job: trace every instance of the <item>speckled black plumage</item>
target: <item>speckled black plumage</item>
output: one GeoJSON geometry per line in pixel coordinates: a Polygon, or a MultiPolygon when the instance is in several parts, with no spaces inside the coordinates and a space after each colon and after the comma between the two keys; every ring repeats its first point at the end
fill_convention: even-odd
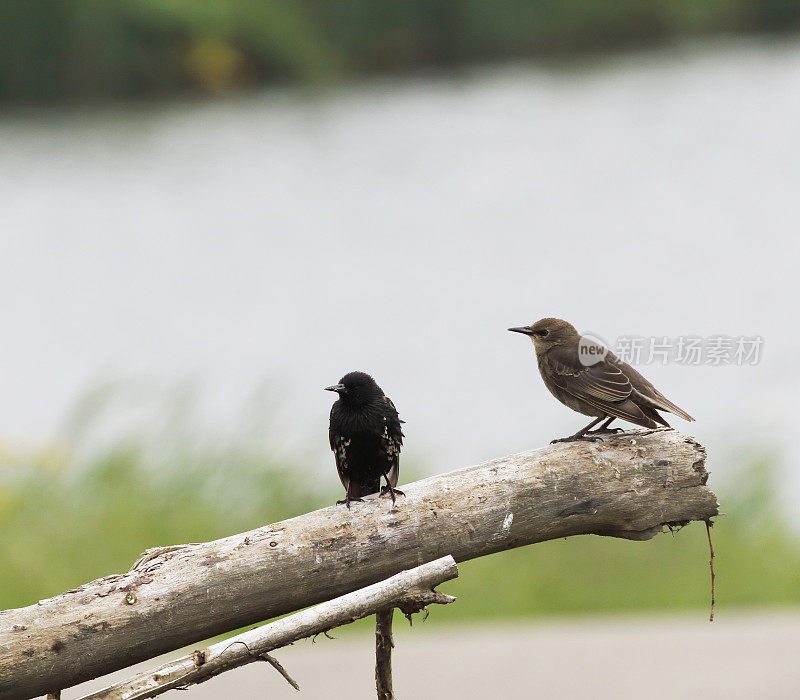
{"type": "Polygon", "coordinates": [[[330,415],[329,442],[335,458],[338,473],[346,492],[344,503],[349,507],[350,502],[379,491],[381,479],[385,478],[387,485],[386,490],[391,496],[394,503],[396,493],[402,493],[395,489],[399,474],[399,457],[404,437],[401,428],[401,421],[394,405],[369,374],[361,372],[351,372],[343,377],[338,384],[326,389],[339,393],[339,399],[333,404],[330,415]]]}

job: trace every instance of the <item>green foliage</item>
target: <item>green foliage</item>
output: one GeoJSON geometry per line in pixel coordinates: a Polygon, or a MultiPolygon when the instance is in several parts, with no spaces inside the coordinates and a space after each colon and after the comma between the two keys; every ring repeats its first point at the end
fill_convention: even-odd
{"type": "Polygon", "coordinates": [[[214,93],[264,81],[291,80],[310,85],[328,81],[347,73],[414,70],[420,67],[453,65],[474,61],[593,52],[660,43],[697,34],[792,30],[800,26],[800,9],[791,0],[609,0],[597,3],[590,0],[361,0],[283,0],[213,0],[4,0],[0,5],[0,100],[42,101],[158,94],[190,90],[214,93]]]}
{"type": "Polygon", "coordinates": [[[231,450],[224,453],[209,451],[202,458],[195,454],[155,469],[145,465],[143,453],[133,448],[118,448],[84,466],[56,470],[36,464],[5,471],[0,498],[0,525],[3,535],[0,551],[0,608],[24,605],[101,576],[127,570],[142,550],[154,546],[219,538],[320,506],[320,499],[293,474],[256,454],[231,450]]]}
{"type": "Polygon", "coordinates": [[[49,100],[110,96],[147,95],[191,89],[213,92],[251,82],[279,78],[295,79],[306,83],[329,79],[338,73],[340,58],[328,44],[300,2],[278,3],[260,0],[216,0],[212,3],[183,0],[6,0],[0,4],[0,99],[49,100]]]}

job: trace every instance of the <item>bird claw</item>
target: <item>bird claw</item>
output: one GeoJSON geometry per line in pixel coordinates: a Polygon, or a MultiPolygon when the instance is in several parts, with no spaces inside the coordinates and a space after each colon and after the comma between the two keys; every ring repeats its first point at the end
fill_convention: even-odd
{"type": "Polygon", "coordinates": [[[603,440],[600,436],[597,435],[587,434],[584,435],[575,435],[557,439],[551,440],[549,444],[566,443],[580,441],[595,442],[603,440]]]}
{"type": "Polygon", "coordinates": [[[393,506],[396,501],[395,494],[405,496],[404,492],[400,490],[390,486],[383,486],[380,491],[380,497],[385,496],[387,493],[390,494],[392,501],[393,506]]]}
{"type": "Polygon", "coordinates": [[[346,506],[349,511],[351,502],[364,502],[364,498],[354,498],[346,497],[345,499],[336,501],[336,505],[340,505],[342,504],[346,505],[346,506]]]}

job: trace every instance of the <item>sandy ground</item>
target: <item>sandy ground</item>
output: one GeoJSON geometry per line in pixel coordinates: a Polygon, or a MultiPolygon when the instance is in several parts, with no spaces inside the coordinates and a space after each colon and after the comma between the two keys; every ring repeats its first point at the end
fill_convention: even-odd
{"type": "MultiPolygon", "coordinates": [[[[553,698],[742,699],[800,698],[800,610],[752,614],[721,613],[712,625],[700,613],[678,618],[599,618],[577,621],[556,620],[513,626],[469,626],[431,629],[417,623],[411,630],[402,618],[396,621],[394,665],[395,691],[398,698],[553,698]]],[[[373,641],[370,634],[347,635],[332,641],[320,637],[313,646],[308,640],[274,653],[302,687],[299,695],[268,665],[260,662],[225,674],[181,693],[180,697],[190,700],[218,698],[289,698],[296,697],[357,700],[374,698],[373,671],[373,641]]],[[[65,700],[132,674],[130,670],[63,692],[65,700]]],[[[167,697],[179,697],[174,690],[167,697]]]]}

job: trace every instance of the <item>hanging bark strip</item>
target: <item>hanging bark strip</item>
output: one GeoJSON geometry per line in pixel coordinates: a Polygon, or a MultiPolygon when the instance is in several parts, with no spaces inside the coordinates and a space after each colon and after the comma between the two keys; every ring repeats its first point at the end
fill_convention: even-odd
{"type": "Polygon", "coordinates": [[[715,598],[715,582],[714,559],[714,552],[711,537],[711,528],[713,524],[709,519],[705,521],[710,552],[710,558],[709,562],[711,582],[711,600],[709,621],[714,622],[715,598]]]}

